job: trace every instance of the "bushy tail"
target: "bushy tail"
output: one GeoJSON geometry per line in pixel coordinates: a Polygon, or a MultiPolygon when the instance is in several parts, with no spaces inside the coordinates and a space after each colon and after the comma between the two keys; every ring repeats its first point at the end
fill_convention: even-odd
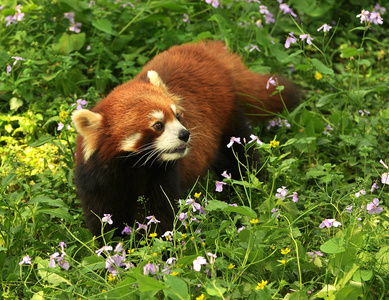
{"type": "Polygon", "coordinates": [[[245,112],[251,119],[263,121],[272,117],[277,113],[281,113],[285,108],[290,110],[298,105],[300,101],[300,93],[298,88],[293,84],[287,80],[277,75],[273,76],[268,74],[267,75],[255,73],[247,69],[240,56],[232,53],[228,50],[223,42],[208,42],[207,47],[217,57],[230,72],[235,83],[235,87],[238,97],[245,108],[245,112]],[[277,86],[285,86],[280,95],[276,90],[277,86]],[[275,81],[276,86],[267,82],[272,76],[275,81]]]}

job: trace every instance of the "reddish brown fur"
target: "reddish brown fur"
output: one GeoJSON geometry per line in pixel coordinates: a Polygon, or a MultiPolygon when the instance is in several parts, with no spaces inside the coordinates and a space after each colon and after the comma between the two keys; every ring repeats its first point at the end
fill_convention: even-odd
{"type": "MultiPolygon", "coordinates": [[[[86,146],[84,138],[80,135],[77,145],[77,163],[76,176],[77,186],[90,229],[95,234],[99,234],[99,223],[92,219],[98,219],[90,213],[91,209],[100,216],[104,213],[110,213],[121,223],[126,222],[131,226],[136,218],[141,218],[140,209],[136,202],[138,196],[147,195],[149,214],[155,214],[158,219],[165,218],[165,224],[159,226],[161,232],[169,229],[174,216],[168,208],[162,209],[166,204],[165,193],[172,201],[181,195],[182,189],[191,187],[199,177],[204,175],[211,166],[221,171],[227,166],[230,171],[236,171],[236,162],[230,150],[226,146],[231,136],[249,137],[250,131],[242,111],[241,102],[252,105],[245,109],[249,113],[263,115],[265,111],[268,116],[257,116],[261,121],[269,117],[268,112],[282,112],[285,103],[289,109],[298,103],[296,92],[291,84],[283,80],[279,82],[285,86],[282,102],[278,95],[269,97],[275,90],[273,86],[267,91],[266,85],[270,75],[259,75],[248,70],[238,55],[230,53],[222,42],[201,42],[201,43],[176,46],[160,54],[145,65],[141,73],[132,80],[116,88],[92,110],[104,117],[101,126],[94,130],[87,147],[93,150],[93,155],[87,161],[82,154],[86,146]],[[153,166],[153,175],[146,169],[121,170],[129,158],[118,164],[119,158],[129,156],[118,148],[122,140],[133,133],[142,133],[142,139],[135,144],[137,149],[146,143],[152,143],[158,136],[151,128],[146,116],[156,109],[163,111],[167,117],[172,117],[171,104],[175,104],[182,109],[182,123],[191,134],[188,154],[171,165],[153,166]],[[166,86],[167,91],[150,83],[146,73],[151,70],[157,72],[166,86]],[[131,189],[120,193],[125,180],[134,185],[131,189]],[[106,184],[113,189],[108,192],[102,185],[106,184]],[[126,209],[128,216],[117,217],[126,209]],[[118,176],[116,180],[106,183],[112,176],[118,176]],[[102,175],[105,169],[111,176],[102,175]],[[260,108],[253,109],[252,104],[260,108]],[[114,208],[117,202],[120,208],[114,208]]],[[[75,123],[89,123],[83,120],[75,123]]],[[[121,229],[122,224],[114,223],[121,229]]]]}

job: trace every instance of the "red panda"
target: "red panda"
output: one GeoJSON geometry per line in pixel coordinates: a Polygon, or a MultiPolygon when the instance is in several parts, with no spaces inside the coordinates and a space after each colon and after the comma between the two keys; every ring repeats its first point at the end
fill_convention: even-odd
{"type": "MultiPolygon", "coordinates": [[[[96,236],[101,234],[101,218],[106,214],[111,214],[113,222],[109,229],[116,227],[119,234],[125,225],[133,226],[136,220],[142,223],[147,215],[154,215],[160,222],[156,230],[160,234],[172,229],[176,208],[175,201],[182,197],[184,189],[191,187],[201,175],[205,175],[209,168],[221,173],[225,170],[238,176],[238,165],[231,149],[226,146],[232,136],[249,138],[251,131],[245,114],[256,114],[255,119],[263,120],[287,107],[292,109],[298,102],[298,93],[292,84],[280,78],[277,83],[285,87],[280,98],[279,94],[272,95],[276,87],[265,88],[271,75],[256,74],[246,68],[239,56],[230,52],[222,41],[210,41],[172,47],[149,61],[135,78],[117,87],[91,110],[82,109],[74,112],[72,118],[79,135],[77,140],[75,182],[89,229],[96,236]],[[142,196],[146,207],[137,200],[142,196]]],[[[236,147],[236,152],[242,157],[243,147],[236,147]]]]}

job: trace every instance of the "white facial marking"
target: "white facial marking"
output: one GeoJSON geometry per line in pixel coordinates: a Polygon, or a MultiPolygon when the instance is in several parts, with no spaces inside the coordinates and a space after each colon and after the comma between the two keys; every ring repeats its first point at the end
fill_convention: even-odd
{"type": "Polygon", "coordinates": [[[139,133],[134,133],[124,139],[121,144],[121,148],[120,149],[124,151],[132,152],[136,151],[135,146],[136,144],[139,140],[141,136],[141,134],[139,133]]]}
{"type": "Polygon", "coordinates": [[[154,110],[149,116],[152,118],[154,118],[158,120],[163,121],[165,116],[164,115],[163,111],[158,110],[154,110]]]}
{"type": "Polygon", "coordinates": [[[155,144],[156,148],[162,152],[160,156],[160,160],[167,161],[176,160],[185,156],[188,152],[186,146],[189,140],[186,142],[179,139],[179,135],[181,131],[187,129],[176,119],[172,121],[165,124],[164,131],[161,136],[156,139],[155,144]],[[182,147],[181,152],[177,149],[182,147]]]}
{"type": "Polygon", "coordinates": [[[177,109],[176,105],[172,104],[171,107],[175,115],[176,113],[177,115],[177,109]]]}

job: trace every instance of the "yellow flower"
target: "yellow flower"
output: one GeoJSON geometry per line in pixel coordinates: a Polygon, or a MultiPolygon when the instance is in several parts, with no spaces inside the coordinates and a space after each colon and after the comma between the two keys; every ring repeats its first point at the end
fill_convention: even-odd
{"type": "Polygon", "coordinates": [[[323,75],[321,73],[317,72],[316,72],[314,76],[316,80],[319,80],[323,78],[323,75]]]}
{"type": "Polygon", "coordinates": [[[292,251],[288,248],[284,248],[286,249],[281,249],[281,254],[285,255],[289,253],[290,252],[292,251]]]}
{"type": "Polygon", "coordinates": [[[178,275],[178,272],[173,272],[169,275],[174,276],[178,275]]]}
{"type": "Polygon", "coordinates": [[[152,238],[153,238],[157,237],[157,233],[152,233],[148,236],[152,238]]]}
{"type": "Polygon", "coordinates": [[[201,192],[197,193],[195,193],[194,196],[195,198],[199,198],[201,196],[201,192]]]}
{"type": "Polygon", "coordinates": [[[116,277],[114,276],[110,273],[108,276],[108,280],[112,282],[113,281],[115,281],[116,277]]]}
{"type": "Polygon", "coordinates": [[[262,281],[260,284],[258,281],[257,285],[256,290],[265,289],[263,288],[267,285],[268,281],[262,280],[262,281]]]}
{"type": "Polygon", "coordinates": [[[154,252],[153,255],[154,256],[158,256],[158,253],[154,252]]]}
{"type": "Polygon", "coordinates": [[[65,111],[61,111],[59,115],[61,120],[61,121],[65,121],[68,116],[68,113],[65,111]]]}
{"type": "Polygon", "coordinates": [[[257,224],[259,222],[257,218],[250,220],[250,223],[253,224],[257,224]]]}
{"type": "Polygon", "coordinates": [[[129,254],[134,253],[135,249],[129,249],[128,252],[129,254]]]}
{"type": "Polygon", "coordinates": [[[270,141],[270,148],[275,148],[279,146],[280,142],[275,140],[271,140],[273,141],[270,141]]]}
{"type": "Polygon", "coordinates": [[[198,297],[196,297],[196,300],[201,300],[205,299],[205,298],[204,294],[202,294],[198,297]]]}
{"type": "Polygon", "coordinates": [[[182,239],[184,239],[188,236],[186,234],[182,234],[182,239]]]}
{"type": "Polygon", "coordinates": [[[230,264],[228,267],[230,269],[232,269],[236,266],[234,264],[230,264]]]}
{"type": "Polygon", "coordinates": [[[271,245],[270,247],[273,251],[276,247],[274,245],[271,245]]]}
{"type": "Polygon", "coordinates": [[[104,293],[108,291],[107,290],[104,289],[100,292],[104,293]]]}
{"type": "Polygon", "coordinates": [[[286,260],[284,259],[283,259],[279,262],[282,262],[280,263],[285,265],[286,264],[286,260]]]}

